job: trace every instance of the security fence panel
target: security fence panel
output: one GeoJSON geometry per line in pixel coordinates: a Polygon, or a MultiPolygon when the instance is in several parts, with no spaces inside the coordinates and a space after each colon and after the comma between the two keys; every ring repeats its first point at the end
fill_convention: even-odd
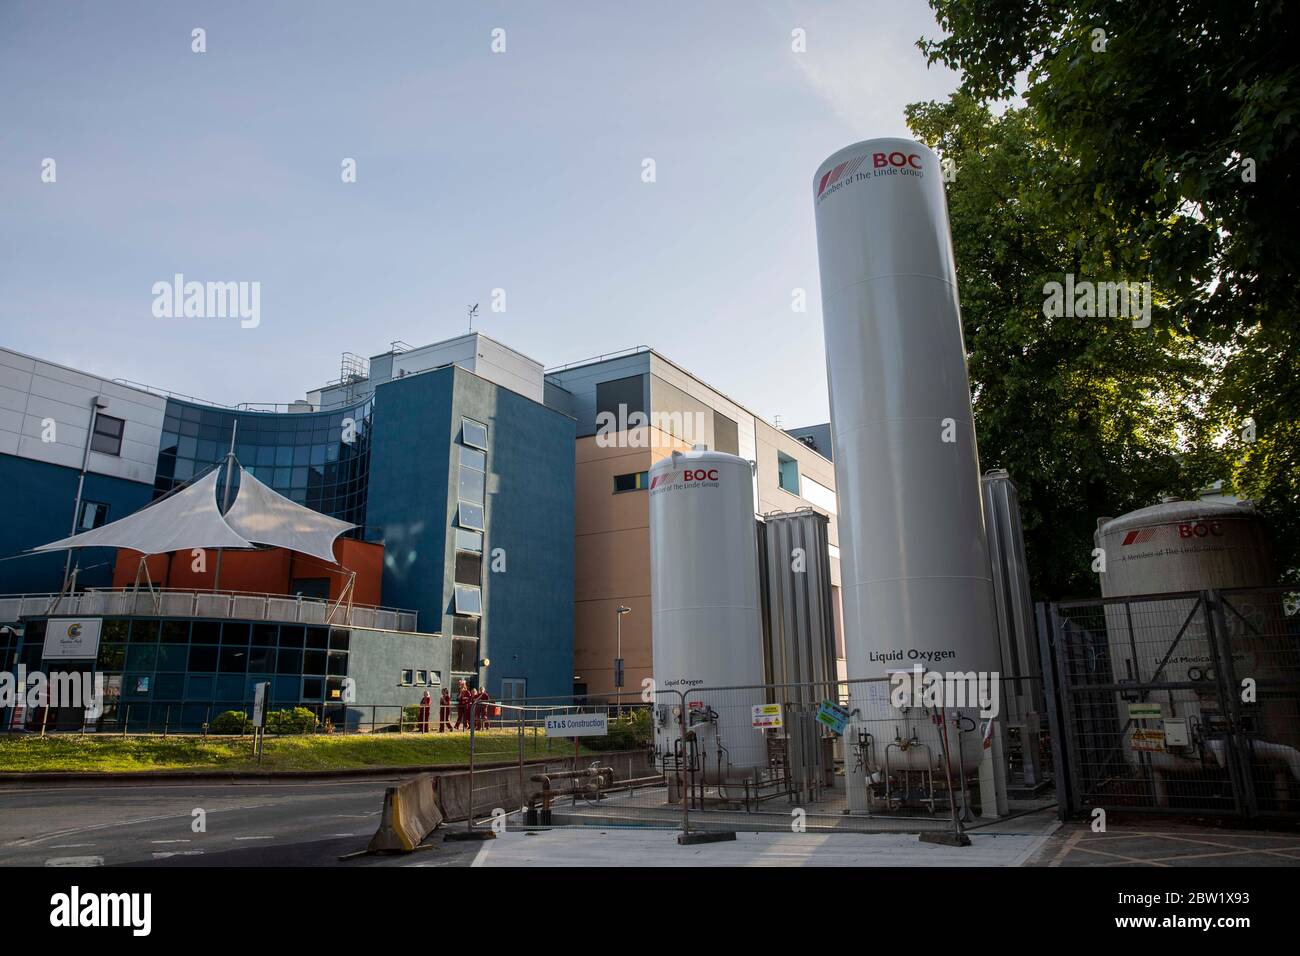
{"type": "Polygon", "coordinates": [[[1046,627],[1044,649],[1054,669],[1053,733],[1066,766],[1060,795],[1063,816],[1095,809],[1127,808],[1169,813],[1296,817],[1300,812],[1300,669],[1297,665],[1298,618],[1292,592],[1277,588],[1208,591],[1054,603],[1039,618],[1046,627]]]}
{"type": "Polygon", "coordinates": [[[1009,780],[1030,801],[1011,811],[1050,805],[1050,792],[1038,796],[1035,781],[1049,772],[1041,732],[1025,722],[1006,728],[997,707],[1014,691],[997,675],[985,675],[978,687],[973,679],[968,699],[945,698],[936,703],[899,701],[892,680],[757,685],[648,693],[645,700],[601,698],[527,700],[493,705],[490,722],[473,724],[465,830],[610,826],[675,829],[683,831],[886,832],[957,831],[984,825],[1009,811],[987,780],[1009,780]],[[1001,760],[1007,773],[980,773],[1001,760]],[[519,741],[534,741],[530,757],[519,741]]]}

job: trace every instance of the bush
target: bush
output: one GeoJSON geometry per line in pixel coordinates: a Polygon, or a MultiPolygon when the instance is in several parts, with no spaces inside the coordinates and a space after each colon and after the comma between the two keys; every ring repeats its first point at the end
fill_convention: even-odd
{"type": "Polygon", "coordinates": [[[608,722],[608,734],[603,737],[590,737],[582,738],[582,744],[587,750],[600,751],[633,750],[649,746],[652,738],[651,711],[645,707],[630,711],[625,711],[622,716],[610,718],[608,722]]]}
{"type": "Polygon", "coordinates": [[[266,728],[267,732],[275,735],[306,734],[314,731],[319,722],[315,713],[306,707],[296,707],[291,710],[270,711],[266,716],[266,728]]]}
{"type": "Polygon", "coordinates": [[[209,723],[209,732],[213,734],[245,734],[252,731],[252,720],[244,711],[230,710],[220,714],[209,723]]]}

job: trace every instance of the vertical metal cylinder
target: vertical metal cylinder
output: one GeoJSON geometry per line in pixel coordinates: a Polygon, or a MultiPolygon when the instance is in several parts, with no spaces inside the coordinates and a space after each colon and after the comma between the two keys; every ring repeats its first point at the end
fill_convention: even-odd
{"type": "Polygon", "coordinates": [[[949,225],[938,157],[923,145],[906,139],[875,139],[841,149],[822,164],[813,181],[838,501],[846,654],[849,678],[870,677],[919,664],[932,669],[998,671],[999,664],[992,586],[981,500],[980,478],[949,225]]]}

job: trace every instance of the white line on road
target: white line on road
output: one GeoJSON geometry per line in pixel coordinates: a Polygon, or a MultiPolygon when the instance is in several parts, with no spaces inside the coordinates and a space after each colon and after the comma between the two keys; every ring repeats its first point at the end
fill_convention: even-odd
{"type": "Polygon", "coordinates": [[[234,838],[237,841],[262,840],[271,840],[273,837],[269,835],[258,835],[256,836],[238,836],[234,838]]]}
{"type": "Polygon", "coordinates": [[[151,843],[160,845],[167,844],[185,843],[192,842],[188,839],[171,839],[167,840],[152,840],[151,843]]]}
{"type": "Polygon", "coordinates": [[[44,865],[48,867],[97,867],[103,865],[105,859],[101,856],[71,856],[69,857],[59,857],[47,859],[44,865]]]}
{"type": "Polygon", "coordinates": [[[171,851],[156,851],[151,854],[154,859],[165,859],[177,856],[190,856],[201,855],[205,852],[199,848],[193,850],[171,851]]]}
{"type": "Polygon", "coordinates": [[[51,845],[50,849],[77,848],[82,848],[95,846],[95,843],[75,843],[71,844],[63,844],[51,845]]]}

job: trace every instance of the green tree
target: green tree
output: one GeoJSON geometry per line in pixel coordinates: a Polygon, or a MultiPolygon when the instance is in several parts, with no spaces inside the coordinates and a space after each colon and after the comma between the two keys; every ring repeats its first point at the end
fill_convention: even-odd
{"type": "Polygon", "coordinates": [[[1280,565],[1292,580],[1300,576],[1300,339],[1295,320],[1300,300],[1300,231],[1292,224],[1298,209],[1297,162],[1300,158],[1300,21],[1292,0],[1144,2],[1125,0],[929,0],[947,37],[919,42],[929,59],[962,71],[963,91],[980,105],[1022,95],[1041,138],[1073,163],[1079,172],[1077,193],[1088,191],[1099,215],[1107,216],[1165,295],[1164,326],[1193,336],[1206,350],[1218,350],[1218,366],[1204,411],[1221,429],[1205,439],[1224,441],[1232,460],[1223,467],[1238,493],[1255,499],[1272,520],[1280,565]]]}
{"type": "Polygon", "coordinates": [[[906,115],[915,134],[957,167],[948,195],[981,460],[986,467],[1006,467],[1018,483],[1035,595],[1047,598],[1096,594],[1098,581],[1091,568],[1095,519],[1148,504],[1163,493],[1190,494],[1224,465],[1207,438],[1216,427],[1201,398],[1213,377],[1212,357],[1189,337],[1159,320],[1167,297],[1157,285],[1151,327],[1135,329],[1132,318],[1046,316],[1046,284],[1072,274],[1081,280],[1145,279],[1150,266],[1141,250],[1081,185],[1080,165],[1057,150],[1038,129],[1032,108],[1010,109],[1000,115],[960,93],[945,103],[914,104],[906,115]]]}

